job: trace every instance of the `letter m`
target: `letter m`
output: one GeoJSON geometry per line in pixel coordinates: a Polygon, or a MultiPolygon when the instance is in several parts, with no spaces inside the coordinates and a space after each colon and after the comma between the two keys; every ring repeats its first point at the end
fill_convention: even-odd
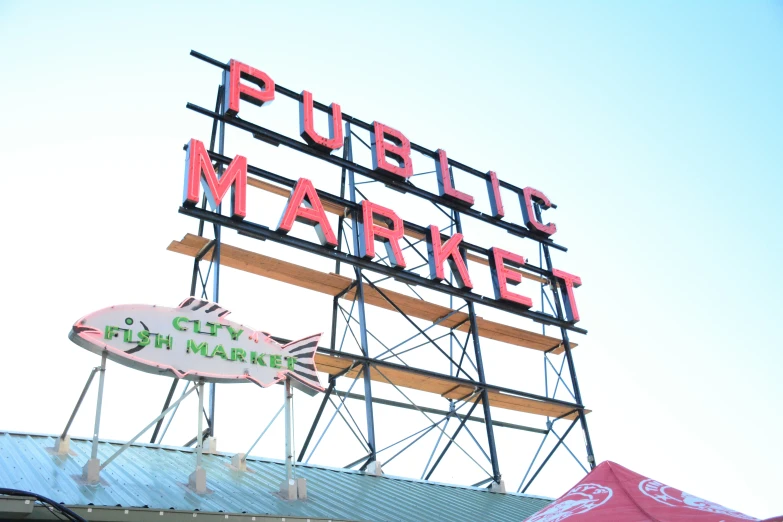
{"type": "Polygon", "coordinates": [[[208,344],[204,342],[197,345],[194,341],[189,339],[187,342],[187,346],[186,353],[190,353],[199,354],[199,353],[203,356],[207,356],[208,344]]]}
{"type": "Polygon", "coordinates": [[[183,206],[196,206],[200,199],[200,185],[202,185],[211,207],[215,212],[230,188],[232,189],[232,196],[231,217],[237,219],[246,218],[247,157],[237,155],[218,179],[212,163],[203,143],[192,138],[187,146],[183,202],[183,206]]]}

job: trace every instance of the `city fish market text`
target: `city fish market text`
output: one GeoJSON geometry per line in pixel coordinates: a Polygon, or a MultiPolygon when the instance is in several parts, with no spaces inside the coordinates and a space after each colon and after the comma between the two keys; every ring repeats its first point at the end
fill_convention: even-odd
{"type": "MultiPolygon", "coordinates": [[[[285,367],[290,370],[294,370],[296,363],[296,357],[262,353],[253,351],[248,355],[244,349],[235,347],[224,348],[223,344],[215,344],[210,350],[208,342],[200,342],[189,337],[184,344],[187,354],[199,354],[206,357],[219,357],[225,360],[240,362],[247,362],[279,369],[285,367]],[[265,356],[268,360],[268,364],[264,361],[265,356]]],[[[122,341],[143,348],[151,343],[151,337],[154,337],[154,347],[160,349],[176,349],[175,340],[172,335],[155,334],[145,330],[137,331],[135,339],[133,330],[122,327],[106,325],[104,339],[108,340],[119,337],[122,331],[122,341]]],[[[225,326],[218,323],[206,323],[207,331],[201,331],[201,321],[180,316],[173,319],[173,326],[176,330],[185,332],[189,329],[182,324],[193,323],[193,334],[204,334],[216,337],[218,329],[225,326]]],[[[236,331],[230,325],[225,325],[229,332],[232,340],[236,341],[245,330],[236,331]]]]}
{"type": "Polygon", "coordinates": [[[181,379],[210,382],[251,382],[266,387],[290,377],[317,391],[324,391],[319,381],[314,359],[320,334],[313,335],[284,345],[279,344],[266,333],[228,320],[229,311],[214,303],[189,296],[177,307],[166,307],[151,305],[117,305],[94,312],[82,318],[74,324],[68,337],[76,344],[97,354],[104,354],[113,361],[138,370],[154,374],[169,373],[181,379]]]}
{"type": "MultiPolygon", "coordinates": [[[[201,141],[193,139],[187,144],[183,207],[195,208],[200,204],[202,187],[213,211],[217,210],[231,188],[231,218],[240,222],[247,216],[246,201],[248,164],[246,156],[236,155],[218,177],[209,154],[201,141]]],[[[407,265],[400,243],[405,232],[403,221],[393,210],[364,199],[356,218],[359,244],[357,256],[369,260],[376,258],[375,241],[383,242],[391,266],[403,270],[407,265]]],[[[414,188],[409,179],[413,174],[410,141],[398,131],[375,120],[371,130],[372,174],[381,176],[387,184],[404,192],[414,188]]],[[[298,178],[275,232],[281,235],[289,234],[296,221],[313,227],[322,246],[334,250],[338,245],[338,240],[328,220],[321,200],[312,182],[306,178],[298,178]]],[[[241,100],[260,106],[275,99],[275,83],[269,74],[232,59],[224,77],[224,93],[225,121],[246,124],[238,118],[241,100]]],[[[300,134],[306,145],[281,135],[275,138],[297,150],[314,151],[328,159],[331,153],[344,145],[341,107],[334,102],[327,111],[329,118],[329,137],[322,136],[314,129],[314,102],[311,92],[302,90],[299,107],[300,134]]],[[[444,264],[448,263],[457,288],[472,291],[473,285],[463,253],[463,234],[457,233],[450,237],[443,236],[435,224],[425,228],[430,279],[438,283],[446,279],[444,264]]],[[[509,289],[521,281],[521,273],[507,267],[524,267],[527,261],[523,256],[494,247],[488,250],[489,264],[496,301],[527,311],[533,306],[532,298],[509,289]]],[[[531,187],[517,190],[527,235],[545,241],[558,230],[554,223],[543,223],[539,211],[555,207],[544,193],[531,187]]],[[[469,210],[475,203],[473,196],[456,189],[446,151],[437,149],[435,166],[441,203],[469,210]]],[[[563,296],[566,320],[573,325],[580,320],[573,289],[581,285],[580,277],[553,268],[552,281],[560,286],[563,296]]],[[[493,170],[484,174],[491,207],[491,217],[478,212],[479,218],[498,224],[504,223],[505,213],[500,189],[501,183],[493,170]]],[[[364,167],[352,163],[347,169],[370,174],[364,167]]]]}

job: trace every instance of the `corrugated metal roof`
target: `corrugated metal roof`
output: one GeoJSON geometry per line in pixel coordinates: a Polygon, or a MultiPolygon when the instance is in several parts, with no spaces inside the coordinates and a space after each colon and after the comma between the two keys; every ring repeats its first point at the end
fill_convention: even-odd
{"type": "MultiPolygon", "coordinates": [[[[89,486],[80,481],[82,469],[90,455],[91,440],[72,439],[70,457],[59,457],[50,450],[55,444],[56,436],[36,435],[0,432],[0,486],[35,492],[70,506],[79,505],[142,507],[159,510],[175,509],[180,510],[264,514],[283,516],[380,521],[513,521],[518,522],[552,502],[543,498],[511,493],[499,494],[476,488],[445,485],[399,478],[369,476],[359,472],[311,466],[296,466],[297,476],[307,478],[307,501],[286,502],[273,494],[286,476],[283,462],[247,457],[248,468],[253,472],[238,472],[229,467],[230,454],[203,455],[210,494],[197,495],[187,487],[188,478],[195,466],[194,450],[143,444],[133,445],[102,471],[100,485],[89,486]]],[[[98,458],[103,462],[120,447],[121,443],[101,441],[98,458]]]]}

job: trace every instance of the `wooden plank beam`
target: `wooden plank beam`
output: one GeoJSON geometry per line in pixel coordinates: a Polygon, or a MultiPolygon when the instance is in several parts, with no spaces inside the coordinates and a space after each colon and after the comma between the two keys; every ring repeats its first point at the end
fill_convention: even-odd
{"type": "MultiPolygon", "coordinates": [[[[332,273],[326,273],[222,243],[221,248],[221,265],[241,270],[333,296],[345,290],[353,282],[352,278],[332,273]]],[[[551,351],[556,354],[562,353],[563,347],[560,339],[506,325],[478,317],[479,336],[540,351],[551,351]]],[[[468,314],[383,288],[383,293],[408,315],[433,322],[451,314],[439,324],[445,327],[465,331],[469,329],[468,314]]],[[[208,241],[205,237],[187,234],[182,241],[172,241],[167,250],[194,257],[208,241]]],[[[365,289],[365,303],[389,310],[396,310],[379,292],[368,285],[365,289]]],[[[344,295],[345,299],[352,300],[355,290],[351,290],[344,295]]],[[[204,256],[204,260],[211,260],[211,251],[204,256]]]]}
{"type": "MultiPolygon", "coordinates": [[[[386,383],[390,381],[398,386],[419,390],[440,395],[444,398],[458,400],[467,398],[474,392],[473,388],[463,384],[455,385],[455,381],[447,376],[426,376],[399,368],[384,367],[380,369],[371,367],[371,380],[386,383]]],[[[492,391],[488,391],[491,406],[511,410],[556,418],[562,416],[567,419],[575,419],[577,414],[568,406],[492,391]]],[[[321,371],[334,375],[339,373],[354,364],[354,360],[348,353],[343,357],[337,357],[317,352],[316,357],[316,367],[321,371]]],[[[343,375],[349,378],[354,378],[359,374],[360,364],[343,375]]],[[[474,401],[479,400],[480,394],[467,400],[474,401]]],[[[591,411],[585,410],[586,414],[591,411]]]]}
{"type": "MultiPolygon", "coordinates": [[[[247,182],[250,186],[284,197],[288,198],[290,194],[290,189],[273,184],[256,178],[248,177],[247,182]]],[[[347,208],[341,205],[322,200],[325,211],[340,216],[346,216],[348,212],[347,208]]],[[[512,267],[507,265],[506,268],[511,271],[517,272],[525,278],[544,284],[549,284],[547,279],[535,274],[512,267]]],[[[468,260],[485,266],[489,266],[489,260],[485,257],[474,253],[468,252],[467,256],[468,260]]],[[[406,227],[404,232],[406,236],[419,240],[424,240],[424,234],[406,227]]],[[[380,220],[375,218],[374,223],[381,225],[386,225],[380,220]]]]}

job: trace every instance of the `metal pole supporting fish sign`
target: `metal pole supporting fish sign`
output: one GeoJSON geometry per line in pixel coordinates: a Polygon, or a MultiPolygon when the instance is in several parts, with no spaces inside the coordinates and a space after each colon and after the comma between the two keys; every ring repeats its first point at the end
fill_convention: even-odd
{"type": "Polygon", "coordinates": [[[292,405],[293,401],[293,390],[290,377],[286,377],[284,385],[284,400],[285,422],[285,454],[286,478],[280,485],[279,495],[286,500],[303,500],[307,498],[306,491],[305,479],[295,479],[293,471],[294,459],[292,405]]]}
{"type": "Polygon", "coordinates": [[[106,363],[108,352],[104,351],[101,357],[101,365],[100,369],[98,394],[97,398],[95,422],[91,455],[91,459],[97,459],[99,433],[102,407],[102,399],[104,387],[106,363]]]}
{"type": "Polygon", "coordinates": [[[292,423],[291,412],[292,392],[291,379],[286,377],[284,391],[285,421],[285,432],[286,472],[286,478],[289,485],[293,483],[293,465],[292,442],[292,423]]]}
{"type": "Polygon", "coordinates": [[[203,419],[204,393],[204,382],[202,378],[198,383],[198,395],[199,399],[198,410],[198,424],[196,469],[189,477],[189,487],[197,493],[200,494],[206,493],[206,473],[202,466],[203,436],[203,419]]]}
{"type": "Polygon", "coordinates": [[[199,398],[198,415],[197,452],[197,468],[202,467],[203,439],[203,391],[203,381],[198,383],[198,394],[199,398]]]}
{"type": "Polygon", "coordinates": [[[100,368],[93,368],[86,383],[74,409],[59,439],[64,439],[67,437],[68,431],[72,423],[91,384],[95,374],[100,368]]]}
{"type": "Polygon", "coordinates": [[[91,457],[83,468],[83,477],[87,483],[94,484],[99,481],[100,463],[97,457],[98,453],[99,430],[100,426],[103,392],[104,388],[105,372],[108,351],[104,350],[101,355],[101,365],[99,371],[99,382],[94,429],[91,453],[91,457]]]}

